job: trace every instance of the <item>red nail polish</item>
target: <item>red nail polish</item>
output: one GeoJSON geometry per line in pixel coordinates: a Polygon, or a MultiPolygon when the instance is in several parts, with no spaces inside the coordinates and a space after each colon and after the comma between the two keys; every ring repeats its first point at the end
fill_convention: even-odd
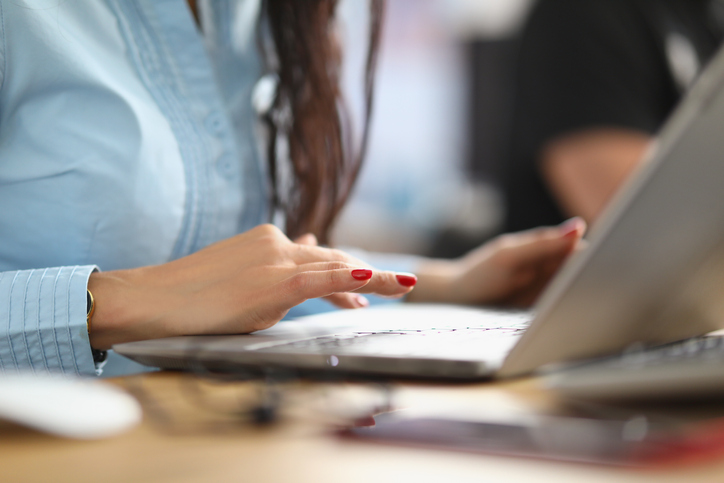
{"type": "Polygon", "coordinates": [[[578,235],[579,230],[575,227],[572,228],[565,231],[564,231],[562,236],[568,238],[576,238],[578,235]]]}
{"type": "Polygon", "coordinates": [[[351,276],[357,280],[369,280],[372,276],[372,270],[368,269],[356,269],[351,271],[351,276]]]}
{"type": "Polygon", "coordinates": [[[578,235],[584,225],[584,223],[582,219],[578,217],[574,217],[559,225],[559,228],[563,237],[574,237],[578,235]]]}
{"type": "Polygon", "coordinates": [[[397,274],[396,277],[399,284],[406,287],[410,287],[414,286],[417,282],[417,278],[413,275],[403,275],[397,274]]]}

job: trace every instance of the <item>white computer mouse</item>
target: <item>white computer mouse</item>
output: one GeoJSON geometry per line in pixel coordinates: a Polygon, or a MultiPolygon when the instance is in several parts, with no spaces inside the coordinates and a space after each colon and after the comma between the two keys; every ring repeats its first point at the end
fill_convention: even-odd
{"type": "Polygon", "coordinates": [[[98,380],[61,376],[26,374],[0,375],[0,418],[45,432],[64,437],[80,439],[93,439],[109,437],[130,429],[141,421],[142,413],[140,405],[133,397],[116,387],[98,380]]]}

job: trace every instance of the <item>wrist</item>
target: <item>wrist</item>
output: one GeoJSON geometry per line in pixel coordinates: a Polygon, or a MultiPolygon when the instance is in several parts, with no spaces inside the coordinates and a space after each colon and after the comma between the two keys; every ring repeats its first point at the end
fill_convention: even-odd
{"type": "Polygon", "coordinates": [[[147,307],[148,294],[133,285],[133,270],[121,270],[123,271],[97,272],[90,275],[88,282],[88,290],[93,294],[94,306],[89,335],[91,347],[97,350],[108,350],[113,344],[149,338],[142,333],[143,326],[142,321],[147,320],[151,315],[147,307]]]}

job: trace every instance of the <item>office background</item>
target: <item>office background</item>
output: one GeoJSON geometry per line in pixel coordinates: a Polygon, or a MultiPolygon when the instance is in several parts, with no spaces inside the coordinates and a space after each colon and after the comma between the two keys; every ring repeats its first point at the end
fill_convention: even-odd
{"type": "MultiPolygon", "coordinates": [[[[335,238],[337,244],[358,246],[375,251],[416,253],[421,255],[454,256],[501,231],[504,209],[496,182],[496,171],[504,153],[510,103],[514,40],[533,4],[533,0],[395,0],[388,3],[378,71],[376,96],[368,156],[356,190],[337,227],[335,238]]],[[[365,15],[364,2],[342,2],[343,40],[347,55],[347,92],[359,92],[360,67],[364,58],[364,22],[354,21],[365,15]]],[[[360,113],[360,100],[350,97],[351,110],[360,113]]]]}

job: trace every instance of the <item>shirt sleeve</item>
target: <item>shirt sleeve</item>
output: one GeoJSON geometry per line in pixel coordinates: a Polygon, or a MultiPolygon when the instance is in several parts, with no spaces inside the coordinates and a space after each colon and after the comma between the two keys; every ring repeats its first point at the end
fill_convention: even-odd
{"type": "Polygon", "coordinates": [[[578,0],[544,0],[539,3],[529,19],[522,41],[519,55],[517,101],[518,142],[522,143],[527,155],[534,157],[545,144],[558,136],[586,128],[603,127],[621,127],[655,134],[677,99],[678,94],[672,83],[660,42],[650,22],[636,3],[627,1],[585,2],[578,0]]]}
{"type": "Polygon", "coordinates": [[[86,318],[86,292],[89,275],[98,268],[94,266],[76,266],[29,270],[0,272],[0,370],[4,373],[22,371],[68,373],[89,376],[96,374],[87,331],[86,318]]]}

